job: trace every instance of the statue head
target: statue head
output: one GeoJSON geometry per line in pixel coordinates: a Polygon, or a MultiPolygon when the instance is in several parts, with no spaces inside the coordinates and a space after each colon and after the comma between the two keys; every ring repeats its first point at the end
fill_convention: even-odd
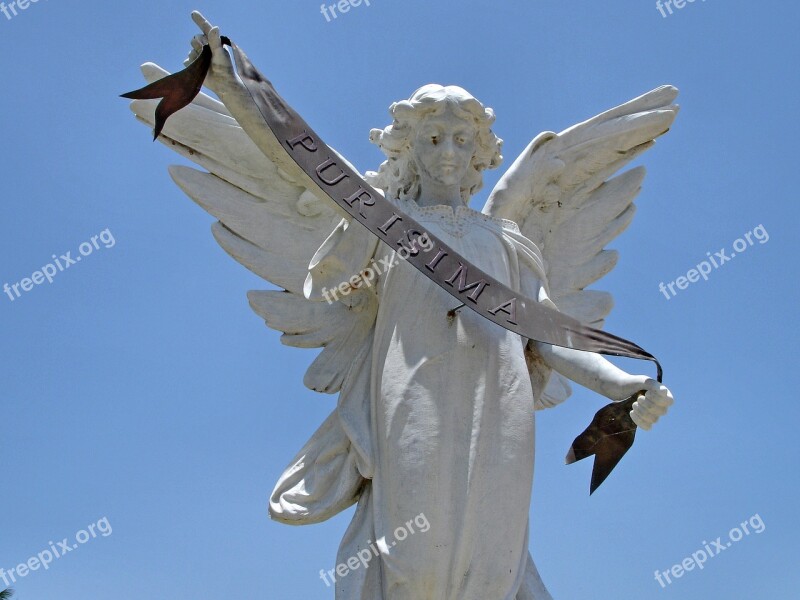
{"type": "Polygon", "coordinates": [[[488,168],[496,168],[502,161],[501,151],[502,141],[490,130],[495,118],[493,110],[485,107],[462,87],[430,84],[418,89],[408,100],[393,103],[389,110],[393,123],[383,129],[373,129],[369,139],[381,148],[387,158],[378,171],[366,174],[370,183],[384,190],[388,197],[417,200],[420,194],[422,180],[426,178],[447,185],[459,184],[465,205],[482,186],[482,171],[488,168]]]}

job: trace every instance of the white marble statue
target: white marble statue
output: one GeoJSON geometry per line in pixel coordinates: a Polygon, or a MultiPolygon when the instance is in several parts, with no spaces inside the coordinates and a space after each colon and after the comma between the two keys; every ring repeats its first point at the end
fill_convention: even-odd
{"type": "MultiPolygon", "coordinates": [[[[313,390],[339,396],[335,409],[282,474],[269,502],[272,519],[296,525],[320,522],[357,503],[352,522],[340,546],[337,561],[359,565],[328,573],[340,600],[538,600],[550,598],[529,555],[528,523],[534,464],[535,410],[552,407],[571,395],[569,379],[617,402],[646,389],[630,414],[639,427],[648,431],[673,401],[668,389],[647,376],[626,374],[599,355],[525,340],[466,309],[452,312],[458,303],[359,224],[351,224],[319,190],[306,188],[290,162],[275,164],[276,142],[239,80],[217,29],[197,13],[192,16],[203,32],[192,40],[191,61],[206,42],[214,54],[206,85],[222,102],[202,94],[170,119],[160,140],[207,171],[171,166],[171,177],[189,196],[220,221],[211,228],[219,244],[238,261],[284,291],[250,291],[250,304],[290,346],[322,349],[303,380],[313,390]],[[400,539],[397,529],[409,526],[417,531],[400,539]]],[[[599,328],[612,306],[611,294],[584,289],[614,268],[618,254],[604,248],[630,223],[645,169],[615,173],[650,147],[670,126],[677,113],[675,87],[664,86],[557,134],[548,132],[536,137],[503,176],[480,213],[467,205],[482,185],[482,171],[501,164],[501,141],[491,130],[495,115],[462,88],[427,85],[391,107],[392,124],[370,135],[388,160],[364,177],[390,200],[479,267],[516,290],[599,328]]],[[[155,101],[133,101],[132,108],[140,119],[152,125],[155,101]]],[[[143,65],[144,77],[151,82],[168,74],[154,64],[143,65]]]]}

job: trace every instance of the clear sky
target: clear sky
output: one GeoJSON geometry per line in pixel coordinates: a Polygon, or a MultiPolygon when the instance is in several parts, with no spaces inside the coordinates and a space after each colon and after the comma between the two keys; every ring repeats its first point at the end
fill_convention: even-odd
{"type": "MultiPolygon", "coordinates": [[[[248,306],[244,292],[266,286],[219,249],[208,231],[213,220],[173,186],[165,167],[183,160],[155,143],[117,95],[142,85],[138,65],[150,59],[173,71],[180,68],[196,29],[188,14],[198,8],[239,44],[299,112],[362,171],[378,167],[382,154],[368,142],[369,129],[387,124],[387,107],[428,82],[462,85],[495,110],[507,166],[538,131],[562,129],[664,83],[679,86],[682,110],[671,132],[643,157],[648,173],[632,227],[612,244],[622,255],[617,269],[598,285],[616,295],[607,329],[634,340],[660,357],[677,404],[651,432],[639,432],[634,448],[595,496],[588,496],[591,463],[564,466],[564,454],[605,400],[581,388],[558,409],[538,414],[536,469],[531,516],[531,547],[544,580],[557,600],[576,598],[677,599],[794,597],[798,586],[798,406],[796,377],[798,198],[795,190],[798,86],[797,3],[698,0],[663,16],[652,0],[602,2],[370,0],[327,22],[318,0],[270,1],[17,2],[0,23],[5,52],[0,64],[0,136],[0,285],[18,283],[63,253],[92,250],[85,258],[13,300],[0,293],[0,466],[0,568],[9,570],[64,540],[78,548],[17,580],[20,600],[334,598],[317,574],[330,568],[353,509],[321,525],[293,528],[269,521],[266,501],[281,471],[334,406],[335,398],[304,389],[301,379],[315,352],[284,347],[248,306]],[[729,255],[747,232],[753,242],[729,261],[668,299],[658,290],[721,249],[729,255]],[[745,521],[751,533],[663,587],[654,578],[719,538],[724,546],[745,521]]],[[[479,208],[503,170],[491,171],[474,205],[479,208]]],[[[625,367],[650,373],[649,365],[628,361],[625,367]]]]}

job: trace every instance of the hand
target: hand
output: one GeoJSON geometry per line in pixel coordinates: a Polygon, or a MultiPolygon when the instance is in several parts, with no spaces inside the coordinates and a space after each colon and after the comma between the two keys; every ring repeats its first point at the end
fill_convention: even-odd
{"type": "Polygon", "coordinates": [[[655,380],[647,378],[642,385],[641,390],[645,391],[645,395],[634,402],[630,415],[633,421],[641,428],[649,431],[654,423],[667,412],[669,407],[675,402],[669,389],[655,380]]]}
{"type": "Polygon", "coordinates": [[[192,49],[184,63],[186,67],[197,58],[205,45],[209,45],[212,53],[212,61],[204,85],[219,95],[224,90],[238,83],[231,57],[222,45],[219,28],[211,25],[200,12],[194,11],[191,16],[202,32],[191,40],[192,49]]]}

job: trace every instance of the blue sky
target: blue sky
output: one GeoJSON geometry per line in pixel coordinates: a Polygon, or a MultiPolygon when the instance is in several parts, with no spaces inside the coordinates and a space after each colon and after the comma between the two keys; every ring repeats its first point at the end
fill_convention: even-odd
{"type": "MultiPolygon", "coordinates": [[[[795,3],[698,0],[663,18],[651,0],[609,2],[372,0],[327,23],[318,0],[282,2],[39,2],[0,21],[6,56],[1,60],[0,283],[17,284],[49,261],[104,233],[81,261],[13,300],[0,294],[1,417],[0,567],[6,571],[105,518],[112,530],[17,581],[19,599],[248,598],[334,598],[317,573],[331,568],[351,510],[321,525],[292,528],[268,520],[266,502],[279,473],[331,410],[334,399],[304,389],[301,378],[315,353],[284,347],[247,305],[245,292],[265,285],[219,249],[208,232],[212,220],[173,186],[165,167],[182,160],[151,140],[117,94],[140,86],[139,63],[150,61],[178,70],[196,30],[188,15],[196,7],[238,43],[309,123],[362,171],[377,168],[382,156],[367,140],[369,129],[387,124],[387,107],[427,82],[462,85],[495,110],[507,166],[539,130],[559,130],[666,82],[680,87],[682,110],[671,132],[643,157],[648,172],[634,225],[612,244],[622,255],[617,269],[599,284],[617,299],[607,327],[660,356],[677,404],[651,432],[640,432],[633,450],[595,496],[588,497],[589,461],[566,467],[562,457],[605,400],[580,387],[565,406],[539,414],[530,548],[554,598],[788,598],[800,584],[795,555],[797,546],[797,397],[792,355],[796,346],[797,196],[795,191],[798,81],[797,8],[795,3]],[[753,533],[662,589],[654,577],[755,515],[765,524],[762,533],[753,533]],[[760,225],[770,235],[667,301],[658,284],[669,283],[760,225]]],[[[476,208],[502,174],[490,171],[476,208]]],[[[650,366],[630,361],[624,366],[647,373],[650,366]]]]}

